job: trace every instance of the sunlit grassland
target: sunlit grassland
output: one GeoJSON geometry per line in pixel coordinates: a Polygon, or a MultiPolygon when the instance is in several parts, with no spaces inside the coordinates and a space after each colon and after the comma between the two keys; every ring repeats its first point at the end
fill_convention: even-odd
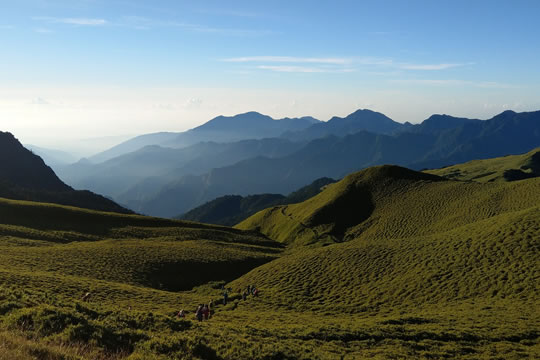
{"type": "Polygon", "coordinates": [[[251,231],[186,222],[97,212],[53,205],[0,200],[0,359],[363,359],[422,359],[445,358],[482,359],[519,359],[540,357],[540,204],[540,179],[481,184],[473,182],[452,181],[395,167],[377,167],[351,175],[306,202],[262,211],[239,225],[251,231]],[[198,323],[193,314],[197,304],[215,301],[215,312],[210,321],[198,323]],[[260,296],[241,300],[241,293],[248,284],[260,288],[260,296]],[[222,285],[232,289],[228,305],[221,304],[222,285]],[[174,317],[180,308],[189,311],[186,320],[174,317]],[[92,293],[88,302],[80,301],[85,292],[92,293]]]}
{"type": "Polygon", "coordinates": [[[487,182],[500,181],[506,181],[516,179],[516,175],[523,178],[535,174],[538,176],[540,164],[540,148],[537,148],[527,153],[519,155],[510,155],[503,157],[488,159],[476,160],[439,169],[427,170],[424,172],[452,179],[467,181],[487,182]]]}

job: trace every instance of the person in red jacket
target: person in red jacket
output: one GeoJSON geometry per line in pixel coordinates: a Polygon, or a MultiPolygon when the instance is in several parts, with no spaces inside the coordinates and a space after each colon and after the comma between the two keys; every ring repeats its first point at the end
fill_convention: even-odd
{"type": "Polygon", "coordinates": [[[210,313],[208,305],[204,305],[202,309],[202,313],[204,320],[208,320],[209,319],[209,315],[210,313]]]}

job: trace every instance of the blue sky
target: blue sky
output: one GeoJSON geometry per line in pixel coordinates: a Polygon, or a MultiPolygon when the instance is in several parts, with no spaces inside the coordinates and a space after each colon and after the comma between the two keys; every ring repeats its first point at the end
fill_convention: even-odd
{"type": "Polygon", "coordinates": [[[254,110],[276,117],[310,115],[326,120],[333,115],[345,115],[359,108],[370,108],[384,113],[397,121],[420,122],[433,113],[446,113],[458,116],[488,118],[506,109],[524,111],[540,109],[540,31],[538,25],[540,1],[434,1],[230,1],[0,0],[0,124],[2,129],[11,131],[24,141],[51,147],[68,148],[83,139],[107,137],[111,141],[145,132],[186,130],[218,115],[254,110]]]}

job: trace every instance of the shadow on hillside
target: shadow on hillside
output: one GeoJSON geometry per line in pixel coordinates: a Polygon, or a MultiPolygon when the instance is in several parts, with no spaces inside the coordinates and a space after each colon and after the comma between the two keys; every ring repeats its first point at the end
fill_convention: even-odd
{"type": "Polygon", "coordinates": [[[172,291],[187,291],[192,289],[197,286],[216,281],[222,281],[229,282],[247,273],[253,269],[273,260],[273,258],[249,258],[232,262],[218,262],[208,263],[192,262],[164,263],[154,264],[154,268],[147,270],[141,269],[140,275],[143,279],[143,283],[147,286],[161,290],[172,291]]]}
{"type": "Polygon", "coordinates": [[[368,219],[373,212],[375,207],[371,192],[369,191],[368,187],[359,187],[351,185],[344,193],[345,195],[339,197],[329,204],[314,214],[308,225],[310,227],[315,227],[319,225],[330,225],[330,230],[324,235],[330,235],[337,242],[343,242],[346,230],[351,227],[361,223],[368,219]]]}
{"type": "MultiPolygon", "coordinates": [[[[47,204],[39,204],[10,201],[8,202],[0,202],[0,217],[2,224],[20,226],[51,233],[51,239],[53,232],[69,232],[62,234],[55,233],[59,239],[54,242],[88,241],[93,238],[147,238],[152,237],[171,236],[178,240],[195,239],[205,239],[217,241],[234,242],[276,247],[281,245],[254,232],[248,232],[228,227],[150,217],[124,215],[112,213],[95,212],[74,208],[64,207],[47,204]]],[[[44,240],[49,240],[49,238],[43,238],[41,234],[37,234],[44,240]]]]}

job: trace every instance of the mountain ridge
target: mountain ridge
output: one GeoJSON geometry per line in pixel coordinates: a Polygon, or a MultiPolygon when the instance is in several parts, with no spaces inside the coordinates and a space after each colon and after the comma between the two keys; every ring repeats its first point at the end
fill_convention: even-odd
{"type": "Polygon", "coordinates": [[[100,195],[95,194],[89,191],[76,191],[61,181],[50,167],[38,156],[27,149],[17,140],[13,134],[5,132],[0,132],[0,164],[2,168],[0,175],[0,197],[4,197],[19,200],[26,200],[48,202],[106,211],[126,213],[132,213],[132,211],[124,208],[112,201],[100,195]]]}

